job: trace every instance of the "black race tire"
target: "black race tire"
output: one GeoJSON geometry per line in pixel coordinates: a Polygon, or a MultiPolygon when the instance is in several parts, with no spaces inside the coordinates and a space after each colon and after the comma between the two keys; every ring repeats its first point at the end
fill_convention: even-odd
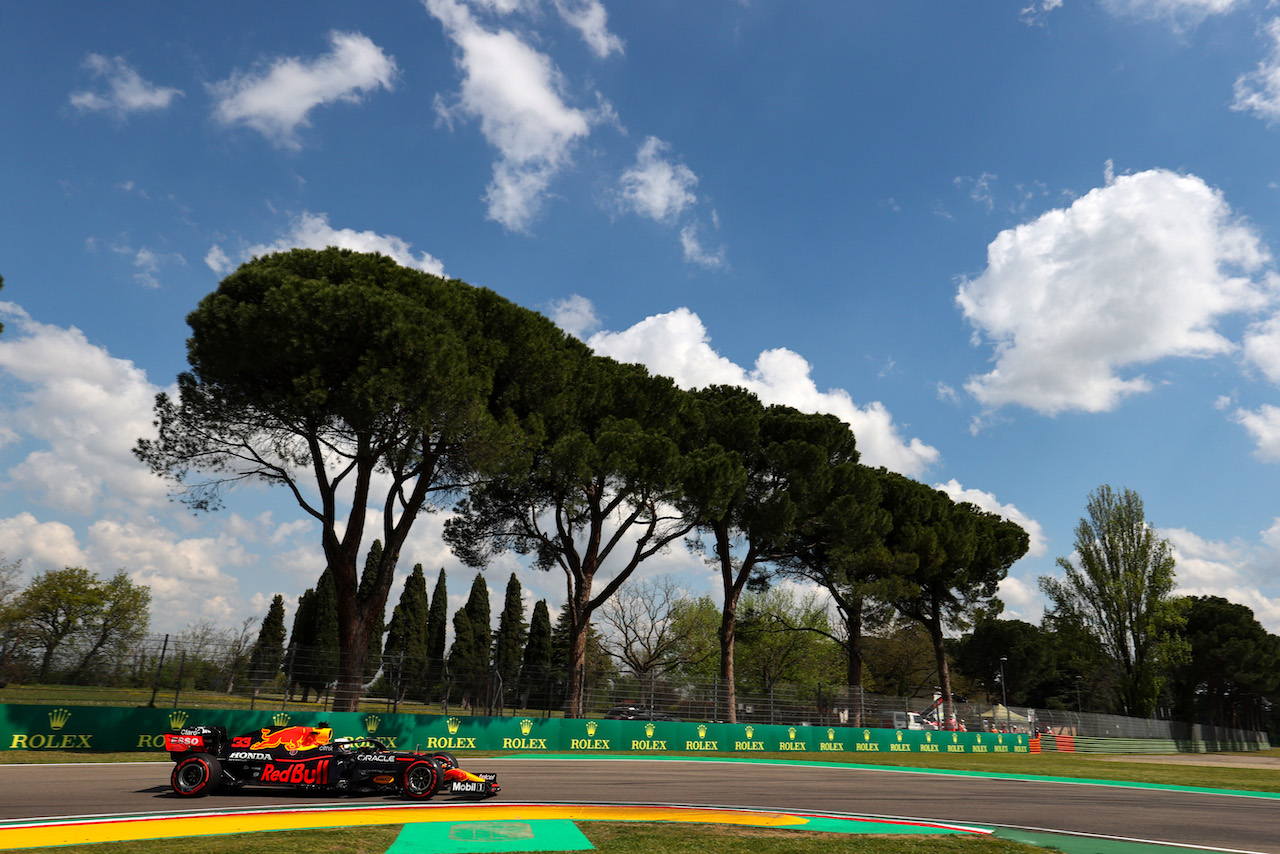
{"type": "Polygon", "coordinates": [[[217,788],[221,775],[221,767],[219,761],[213,756],[203,753],[197,753],[185,757],[175,765],[171,778],[171,786],[175,794],[181,797],[197,797],[210,794],[217,788]]]}
{"type": "Polygon", "coordinates": [[[444,751],[437,751],[432,754],[434,759],[446,769],[451,768],[458,768],[458,763],[456,758],[452,753],[444,751]]]}
{"type": "Polygon", "coordinates": [[[444,774],[440,765],[435,759],[419,759],[408,764],[403,773],[401,780],[401,792],[404,798],[415,800],[423,800],[431,798],[439,789],[442,785],[444,774]]]}

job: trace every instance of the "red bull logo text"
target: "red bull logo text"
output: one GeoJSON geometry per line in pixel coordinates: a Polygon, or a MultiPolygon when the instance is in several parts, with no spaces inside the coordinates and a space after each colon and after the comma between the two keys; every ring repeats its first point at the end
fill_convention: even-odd
{"type": "Polygon", "coordinates": [[[261,773],[260,782],[300,785],[310,784],[315,785],[327,785],[329,778],[330,759],[289,763],[270,763],[264,766],[261,773]]]}

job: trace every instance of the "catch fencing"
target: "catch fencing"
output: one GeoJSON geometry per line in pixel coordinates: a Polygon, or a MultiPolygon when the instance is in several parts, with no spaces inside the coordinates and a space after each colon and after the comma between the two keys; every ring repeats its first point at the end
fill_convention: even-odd
{"type": "MultiPolygon", "coordinates": [[[[764,686],[740,679],[731,693],[721,680],[664,674],[629,675],[601,666],[580,671],[580,698],[568,697],[569,680],[564,670],[548,666],[533,672],[456,672],[444,660],[414,665],[400,656],[386,656],[369,668],[360,710],[393,713],[545,719],[569,717],[565,710],[580,707],[583,718],[750,724],[760,726],[884,728],[903,731],[949,729],[971,732],[1051,734],[1084,746],[1092,739],[1139,741],[1149,746],[1166,743],[1193,750],[1220,749],[1253,750],[1269,748],[1267,733],[1246,727],[1225,728],[1090,712],[1010,707],[1001,704],[956,700],[954,724],[933,697],[882,696],[839,684],[777,682],[764,686]]],[[[157,708],[201,707],[206,708],[323,712],[331,709],[337,656],[295,649],[267,674],[250,673],[248,645],[204,640],[198,643],[168,636],[152,636],[72,683],[36,682],[9,661],[10,687],[0,691],[0,703],[113,704],[157,708]]]]}

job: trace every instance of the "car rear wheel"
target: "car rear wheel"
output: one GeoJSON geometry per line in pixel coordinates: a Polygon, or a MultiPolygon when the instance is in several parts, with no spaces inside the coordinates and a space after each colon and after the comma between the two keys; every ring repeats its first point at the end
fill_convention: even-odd
{"type": "Polygon", "coordinates": [[[412,762],[405,768],[402,779],[401,788],[403,796],[409,799],[428,799],[433,796],[438,789],[443,778],[443,773],[440,765],[433,759],[420,759],[412,762]]]}
{"type": "Polygon", "coordinates": [[[176,795],[183,797],[194,797],[208,795],[217,787],[221,774],[221,767],[219,761],[209,754],[197,753],[185,757],[176,764],[171,776],[171,786],[176,795]]]}

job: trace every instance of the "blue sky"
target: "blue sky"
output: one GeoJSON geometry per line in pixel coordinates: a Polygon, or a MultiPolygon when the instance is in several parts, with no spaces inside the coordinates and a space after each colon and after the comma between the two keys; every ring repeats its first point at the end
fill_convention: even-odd
{"type": "MultiPolygon", "coordinates": [[[[865,4],[752,0],[391,0],[385,3],[75,3],[7,4],[0,16],[0,48],[9,82],[0,92],[0,275],[0,553],[32,572],[79,564],[105,575],[122,568],[153,588],[155,629],[174,632],[201,618],[226,626],[261,616],[275,592],[292,604],[322,569],[316,528],[283,494],[244,488],[217,515],[191,516],[129,454],[150,426],[152,400],[185,366],[185,315],[236,265],[264,251],[333,244],[391,254],[401,262],[491,288],[547,315],[606,355],[642,362],[688,386],[734,381],[772,401],[839,414],[853,425],[865,463],[890,467],[1024,523],[1034,544],[1000,590],[1008,615],[1037,622],[1043,607],[1035,581],[1068,554],[1088,493],[1104,482],[1140,492],[1150,521],[1176,546],[1181,591],[1227,596],[1280,632],[1280,275],[1280,6],[1268,0],[988,0],[865,4]]],[[[458,605],[472,577],[442,546],[439,515],[421,521],[400,567],[448,568],[458,605]]],[[[645,572],[678,574],[694,594],[716,588],[699,559],[676,549],[645,572]]],[[[563,601],[561,577],[522,573],[529,597],[563,601]]],[[[485,572],[496,597],[516,562],[504,559],[485,572]]]]}

